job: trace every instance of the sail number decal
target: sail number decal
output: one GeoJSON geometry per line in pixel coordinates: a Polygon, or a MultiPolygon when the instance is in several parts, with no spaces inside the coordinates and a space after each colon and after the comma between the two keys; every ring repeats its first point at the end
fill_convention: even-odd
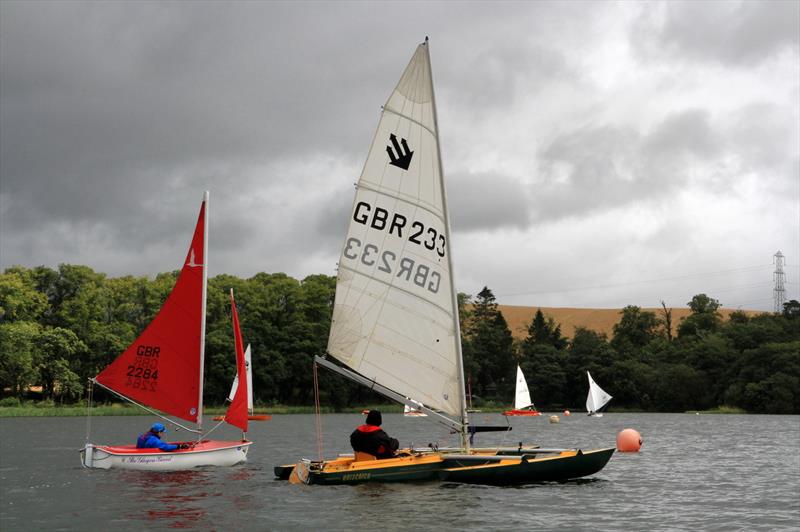
{"type": "MultiPolygon", "coordinates": [[[[361,200],[356,206],[353,216],[353,221],[380,231],[386,230],[391,235],[395,235],[399,238],[404,238],[403,231],[408,225],[408,220],[404,215],[393,212],[389,221],[390,214],[387,210],[380,207],[373,207],[369,204],[361,200]]],[[[406,232],[406,239],[410,242],[422,246],[431,251],[435,251],[438,256],[443,258],[445,254],[445,236],[441,234],[433,227],[426,227],[421,221],[413,220],[406,232]]]]}
{"type": "Polygon", "coordinates": [[[160,347],[156,346],[138,345],[136,353],[136,357],[133,364],[128,365],[126,374],[127,378],[126,382],[126,386],[136,389],[155,392],[158,378],[158,364],[160,347]]]}
{"type": "MultiPolygon", "coordinates": [[[[395,251],[388,249],[383,250],[373,243],[364,242],[354,237],[348,237],[343,252],[343,258],[358,262],[368,267],[376,266],[379,271],[414,284],[434,294],[438,293],[441,285],[442,278],[440,273],[430,266],[408,257],[400,257],[395,251]]],[[[371,206],[368,202],[357,202],[353,216],[354,221],[377,231],[386,231],[389,235],[413,243],[433,253],[439,258],[445,257],[445,236],[432,227],[427,227],[422,222],[415,220],[410,222],[403,214],[391,213],[385,209],[371,206]]]]}

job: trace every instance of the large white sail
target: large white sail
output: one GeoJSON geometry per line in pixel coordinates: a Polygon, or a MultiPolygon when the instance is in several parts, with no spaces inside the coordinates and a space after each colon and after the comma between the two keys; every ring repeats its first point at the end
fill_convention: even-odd
{"type": "Polygon", "coordinates": [[[347,233],[339,263],[336,293],[328,350],[331,355],[364,376],[400,394],[452,415],[462,415],[463,395],[457,333],[457,311],[452,291],[447,221],[428,48],[425,42],[419,46],[383,109],[378,127],[359,181],[347,233]]]}
{"type": "Polygon", "coordinates": [[[517,366],[516,390],[514,408],[519,410],[527,408],[533,405],[529,391],[529,389],[523,373],[519,365],[517,366]]]}
{"type": "Polygon", "coordinates": [[[607,404],[612,398],[612,396],[599,387],[592,378],[588,370],[587,373],[589,384],[589,391],[587,396],[586,405],[587,412],[591,414],[603,411],[607,404]]]}

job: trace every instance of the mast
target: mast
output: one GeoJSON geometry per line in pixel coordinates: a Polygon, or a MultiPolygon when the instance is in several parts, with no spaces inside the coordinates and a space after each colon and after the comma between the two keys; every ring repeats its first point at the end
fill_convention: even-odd
{"type": "Polygon", "coordinates": [[[449,278],[453,311],[454,338],[457,358],[459,385],[459,391],[461,407],[461,433],[462,447],[469,452],[468,423],[463,358],[458,310],[458,297],[455,289],[449,213],[447,205],[447,196],[443,168],[439,135],[438,118],[430,56],[429,40],[426,35],[425,45],[431,89],[433,116],[436,135],[436,143],[440,182],[442,193],[442,204],[445,223],[445,243],[449,272],[449,278]]]}
{"type": "Polygon", "coordinates": [[[204,231],[203,236],[202,293],[201,327],[200,330],[200,350],[199,354],[200,360],[199,383],[198,412],[198,416],[197,425],[200,432],[198,439],[202,438],[203,389],[204,379],[204,356],[205,340],[206,318],[207,275],[208,255],[208,243],[209,191],[205,191],[204,196],[204,231]]]}

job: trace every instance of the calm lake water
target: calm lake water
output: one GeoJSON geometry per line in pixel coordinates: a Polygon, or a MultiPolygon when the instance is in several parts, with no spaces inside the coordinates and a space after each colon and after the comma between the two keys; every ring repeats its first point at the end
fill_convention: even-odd
{"type": "MultiPolygon", "coordinates": [[[[202,530],[369,529],[406,530],[796,530],[800,529],[800,416],[657,414],[609,414],[598,420],[578,413],[551,425],[546,417],[514,419],[511,433],[480,433],[479,445],[539,444],[545,447],[613,447],[618,430],[635,427],[645,439],[640,453],[616,453],[604,470],[590,479],[514,487],[495,487],[433,482],[410,484],[370,484],[355,486],[298,486],[274,480],[273,465],[293,462],[299,457],[318,457],[314,415],[286,415],[251,424],[250,437],[254,442],[248,463],[235,467],[168,473],[91,470],[82,469],[77,452],[87,437],[85,418],[0,418],[0,524],[1,530],[163,530],[189,528],[202,530]]],[[[386,413],[383,427],[405,445],[456,444],[444,428],[427,420],[386,413]]],[[[92,442],[130,443],[156,419],[148,417],[93,417],[92,442]]],[[[323,415],[325,456],[349,451],[348,435],[364,418],[356,414],[323,415]]],[[[477,424],[505,423],[499,415],[473,414],[477,424]]],[[[225,426],[214,436],[234,439],[237,433],[225,426]]],[[[170,432],[171,438],[184,438],[186,433],[170,432]]]]}

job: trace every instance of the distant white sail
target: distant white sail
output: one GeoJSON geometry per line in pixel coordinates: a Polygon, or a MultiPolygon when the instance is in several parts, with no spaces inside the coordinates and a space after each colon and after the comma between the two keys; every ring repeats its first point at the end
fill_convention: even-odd
{"type": "Polygon", "coordinates": [[[420,44],[383,109],[377,130],[358,184],[348,230],[339,263],[335,301],[327,352],[364,376],[400,394],[452,415],[462,415],[463,386],[460,382],[459,356],[456,333],[457,313],[451,291],[451,261],[448,248],[443,184],[438,153],[438,138],[427,44],[420,44]]]}
{"type": "MultiPolygon", "coordinates": [[[[249,343],[244,354],[247,380],[247,393],[248,391],[247,403],[248,413],[253,414],[253,392],[252,381],[251,358],[251,347],[249,343]]],[[[238,388],[238,373],[234,379],[228,400],[232,401],[236,391],[238,388]]]]}
{"type": "MultiPolygon", "coordinates": [[[[404,415],[407,417],[427,417],[427,414],[417,409],[413,408],[406,403],[404,406],[404,415]]],[[[416,401],[410,399],[410,401],[420,406],[423,406],[416,401]]]]}
{"type": "Polygon", "coordinates": [[[589,384],[589,390],[586,402],[586,408],[589,415],[599,415],[607,406],[612,397],[612,396],[599,387],[592,378],[588,370],[587,373],[589,384]]]}
{"type": "Polygon", "coordinates": [[[519,365],[518,365],[517,369],[516,386],[516,390],[514,408],[518,410],[527,408],[533,405],[529,391],[529,389],[523,373],[519,365]]]}

